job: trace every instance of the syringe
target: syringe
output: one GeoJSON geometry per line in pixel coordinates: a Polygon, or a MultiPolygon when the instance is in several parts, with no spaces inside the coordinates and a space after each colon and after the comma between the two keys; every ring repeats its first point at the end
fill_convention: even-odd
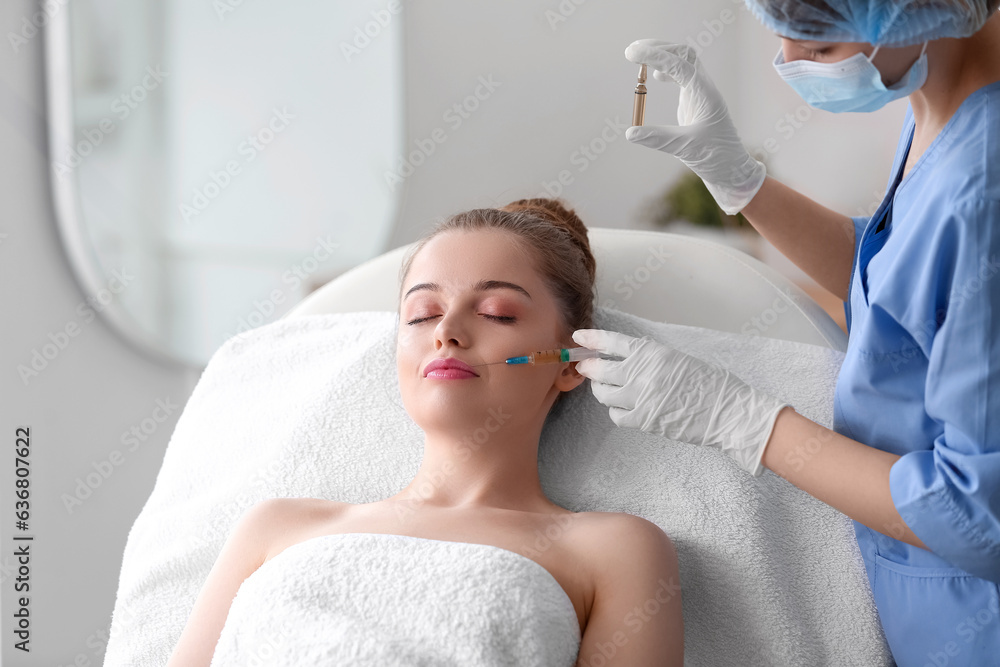
{"type": "Polygon", "coordinates": [[[506,359],[506,364],[512,365],[519,364],[529,364],[534,365],[548,363],[560,363],[577,361],[592,358],[598,358],[600,354],[599,350],[594,350],[582,347],[576,347],[541,351],[535,352],[525,356],[513,357],[506,359]]]}

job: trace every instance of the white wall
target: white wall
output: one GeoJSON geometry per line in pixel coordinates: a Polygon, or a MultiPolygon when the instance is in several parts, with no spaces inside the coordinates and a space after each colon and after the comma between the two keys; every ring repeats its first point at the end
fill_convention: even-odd
{"type": "MultiPolygon", "coordinates": [[[[561,192],[589,226],[644,227],[643,207],[682,173],[684,166],[671,156],[628,143],[620,133],[593,162],[579,154],[580,145],[598,141],[606,119],[618,117],[628,125],[637,68],[623,57],[624,48],[633,40],[648,37],[698,45],[706,68],[725,98],[747,146],[762,152],[766,139],[775,138],[778,149],[768,160],[769,173],[825,204],[852,216],[876,203],[875,192],[884,190],[906,102],[898,102],[875,114],[831,114],[811,109],[778,77],[771,64],[780,42],[751,15],[741,0],[708,0],[696,3],[637,0],[615,3],[590,1],[509,2],[478,5],[473,13],[469,4],[451,0],[407,5],[406,18],[409,144],[442,124],[443,111],[472,92],[478,76],[491,74],[502,84],[408,180],[402,216],[391,246],[414,241],[440,217],[475,206],[490,206],[542,192],[565,169],[573,180],[561,192]],[[549,22],[561,8],[575,8],[565,21],[549,22]],[[789,123],[784,115],[791,113],[807,120],[789,123]]],[[[677,86],[649,79],[646,124],[676,123],[677,86]]],[[[803,275],[780,257],[774,263],[794,277],[803,275]]]]}
{"type": "Polygon", "coordinates": [[[382,252],[397,215],[395,200],[386,196],[383,173],[402,141],[402,20],[392,20],[361,53],[346,59],[335,38],[351,34],[349,26],[371,20],[370,11],[384,10],[386,0],[353,0],[349,3],[300,0],[241,5],[221,21],[212,3],[191,0],[169,3],[166,13],[169,43],[162,58],[170,78],[163,126],[171,148],[166,150],[168,186],[155,188],[167,202],[156,214],[164,240],[150,263],[164,268],[165,307],[157,314],[174,321],[168,345],[195,364],[204,363],[223,341],[238,332],[240,320],[256,323],[278,318],[305,296],[312,281],[323,282],[382,252]],[[211,192],[209,175],[229,163],[240,170],[207,202],[196,204],[195,192],[211,192]],[[292,284],[290,270],[308,258],[313,262],[319,241],[326,243],[306,280],[292,284]],[[271,128],[259,152],[245,140],[271,128]],[[378,91],[379,104],[364,103],[371,91],[378,91]],[[186,204],[189,218],[179,215],[180,203],[186,204]],[[277,290],[281,303],[271,303],[270,296],[277,290]],[[258,299],[269,300],[261,310],[258,299]],[[309,17],[303,26],[296,17],[309,17]]]}
{"type": "Polygon", "coordinates": [[[90,320],[87,303],[71,272],[56,225],[49,187],[43,63],[43,37],[35,34],[15,51],[7,35],[23,31],[22,21],[37,9],[27,0],[0,3],[0,199],[0,301],[4,314],[0,319],[0,436],[5,451],[0,460],[3,521],[0,527],[0,627],[3,662],[8,665],[65,665],[80,656],[100,665],[101,633],[107,633],[127,532],[152,488],[169,435],[198,376],[158,365],[127,344],[98,316],[90,320]],[[14,600],[26,593],[14,591],[18,564],[14,556],[15,429],[30,426],[30,515],[28,530],[15,532],[34,536],[30,551],[31,653],[25,654],[12,648],[14,600]],[[122,457],[106,479],[100,474],[91,495],[69,513],[60,497],[75,494],[78,481],[101,468],[115,449],[122,457]],[[39,374],[22,381],[17,366],[31,367],[33,352],[47,353],[53,357],[39,374]],[[143,420],[151,433],[131,452],[120,440],[134,425],[141,429],[143,420]],[[159,400],[176,408],[159,424],[153,418],[159,400]]]}
{"type": "MultiPolygon", "coordinates": [[[[773,174],[829,205],[850,214],[869,206],[885,185],[905,102],[874,115],[836,116],[816,112],[786,140],[776,124],[803,104],[770,68],[779,43],[733,0],[695,2],[562,0],[479,3],[439,0],[405,4],[408,147],[440,126],[448,137],[406,181],[401,217],[390,247],[414,240],[438,218],[474,206],[489,206],[540,193],[565,170],[571,182],[562,193],[590,226],[640,227],[643,205],[684,169],[670,156],[626,143],[621,128],[600,138],[608,120],[629,124],[637,68],[623,58],[624,48],[636,38],[703,39],[705,65],[728,100],[747,145],[760,146],[770,136],[782,142],[769,163],[773,174]],[[457,128],[444,112],[475,92],[481,77],[500,83],[457,128]],[[552,28],[546,14],[561,7],[574,10],[552,28]],[[604,151],[591,162],[576,151],[589,143],[604,151]],[[721,19],[723,10],[734,11],[736,21],[726,26],[721,19]]],[[[82,656],[100,665],[101,633],[108,629],[126,534],[152,488],[168,437],[197,376],[150,362],[98,318],[86,324],[76,309],[85,298],[72,277],[58,235],[48,188],[42,38],[35,35],[15,53],[6,35],[19,32],[35,8],[29,0],[12,0],[0,6],[0,177],[0,301],[3,305],[0,389],[0,430],[8,447],[0,463],[4,492],[1,568],[3,657],[11,665],[65,665],[82,656]],[[11,648],[12,579],[11,502],[14,432],[20,424],[32,427],[31,454],[32,506],[32,652],[25,656],[11,648]],[[180,406],[135,452],[124,451],[124,462],[71,514],[59,499],[121,445],[123,432],[152,418],[158,398],[180,406]],[[73,321],[80,330],[37,377],[23,383],[16,370],[73,321]]],[[[647,123],[674,123],[677,90],[653,79],[648,85],[647,123]]]]}
{"type": "MultiPolygon", "coordinates": [[[[501,84],[448,138],[433,155],[408,179],[402,218],[393,241],[395,245],[417,239],[437,218],[472,207],[496,205],[546,192],[566,197],[589,226],[638,227],[646,201],[684,169],[674,158],[626,142],[623,129],[629,126],[638,67],[624,59],[623,50],[633,40],[646,37],[681,37],[694,32],[708,6],[721,6],[720,1],[694,3],[641,1],[614,3],[590,1],[577,5],[570,1],[479,3],[473,13],[468,2],[449,1],[409,4],[406,15],[409,132],[411,140],[425,136],[441,122],[446,109],[472,93],[480,76],[492,77],[501,84]],[[569,185],[559,185],[560,172],[569,185]]],[[[647,122],[675,122],[677,89],[651,80],[647,97],[647,122]]],[[[735,53],[736,45],[720,42],[714,55],[721,63],[735,53]]],[[[720,80],[736,80],[720,67],[720,80]]]]}

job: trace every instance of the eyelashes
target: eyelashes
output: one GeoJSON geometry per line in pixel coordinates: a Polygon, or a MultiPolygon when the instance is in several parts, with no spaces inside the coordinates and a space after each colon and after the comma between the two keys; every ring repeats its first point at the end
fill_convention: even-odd
{"type": "MultiPolygon", "coordinates": [[[[516,322],[516,318],[512,316],[500,316],[484,314],[483,316],[496,322],[507,324],[512,324],[516,322]]],[[[432,316],[414,319],[407,322],[408,325],[413,325],[427,321],[439,316],[432,316]]]]}

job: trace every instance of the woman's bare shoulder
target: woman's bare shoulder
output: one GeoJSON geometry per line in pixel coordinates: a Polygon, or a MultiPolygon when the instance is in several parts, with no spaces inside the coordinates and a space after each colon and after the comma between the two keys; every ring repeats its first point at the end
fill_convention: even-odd
{"type": "Polygon", "coordinates": [[[265,545],[266,562],[288,547],[312,536],[318,531],[328,527],[345,513],[352,504],[323,499],[299,497],[281,497],[267,499],[256,503],[248,512],[265,545]]]}
{"type": "Polygon", "coordinates": [[[259,501],[247,511],[257,513],[262,520],[271,521],[279,521],[291,518],[314,519],[320,519],[334,516],[346,510],[352,504],[319,498],[297,497],[275,497],[259,501]]]}
{"type": "Polygon", "coordinates": [[[580,529],[586,532],[611,530],[620,531],[634,531],[665,534],[663,530],[655,523],[637,515],[621,512],[586,511],[573,514],[580,529]]]}
{"type": "Polygon", "coordinates": [[[632,514],[615,512],[581,512],[574,515],[574,541],[578,549],[584,550],[589,559],[599,566],[618,561],[624,556],[633,561],[638,557],[652,561],[664,560],[669,564],[676,564],[676,553],[672,542],[669,537],[656,523],[632,514]]]}
{"type": "Polygon", "coordinates": [[[576,524],[578,554],[590,578],[593,596],[588,608],[579,664],[589,664],[608,637],[618,637],[615,657],[629,664],[683,664],[683,618],[678,560],[672,541],[658,525],[644,518],[625,513],[586,512],[576,524]],[[650,628],[637,635],[645,627],[650,628]]]}

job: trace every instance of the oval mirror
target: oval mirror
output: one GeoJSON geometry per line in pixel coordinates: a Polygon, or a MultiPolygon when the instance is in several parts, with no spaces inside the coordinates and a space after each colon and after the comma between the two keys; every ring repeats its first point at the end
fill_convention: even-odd
{"type": "Polygon", "coordinates": [[[387,249],[402,188],[389,176],[404,147],[402,7],[398,2],[295,0],[256,3],[242,0],[91,0],[70,2],[50,18],[46,45],[51,177],[58,221],[70,261],[92,310],[101,313],[132,343],[161,359],[201,368],[225,339],[279,318],[313,289],[387,249]]]}

